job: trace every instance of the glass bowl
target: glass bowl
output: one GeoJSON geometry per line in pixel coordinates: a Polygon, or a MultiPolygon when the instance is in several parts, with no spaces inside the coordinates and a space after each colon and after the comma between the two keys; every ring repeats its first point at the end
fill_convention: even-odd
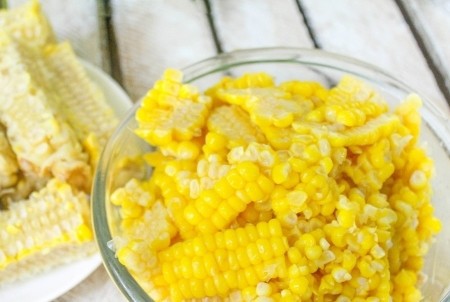
{"type": "MultiPolygon", "coordinates": [[[[237,76],[245,72],[266,72],[275,76],[277,82],[295,79],[317,81],[328,87],[335,85],[344,74],[351,74],[363,79],[382,94],[390,105],[396,105],[411,92],[417,92],[425,100],[421,112],[423,119],[421,134],[421,141],[426,144],[429,155],[434,159],[436,166],[433,181],[434,194],[432,199],[437,217],[443,222],[443,227],[425,260],[424,272],[429,277],[421,289],[427,301],[450,301],[450,223],[445,219],[450,213],[450,127],[449,116],[442,113],[433,104],[417,91],[375,66],[347,57],[318,50],[287,48],[267,48],[259,49],[241,50],[219,55],[194,64],[183,69],[185,82],[189,82],[202,89],[209,87],[225,75],[237,76]]],[[[139,158],[144,152],[148,152],[152,148],[132,132],[137,126],[134,116],[139,104],[138,102],[118,127],[104,149],[96,172],[93,191],[93,220],[96,238],[105,265],[111,277],[127,299],[134,301],[152,301],[121,263],[117,260],[111,238],[119,233],[119,211],[109,200],[110,194],[132,177],[148,177],[151,172],[150,168],[129,161],[130,157],[139,158]]]]}

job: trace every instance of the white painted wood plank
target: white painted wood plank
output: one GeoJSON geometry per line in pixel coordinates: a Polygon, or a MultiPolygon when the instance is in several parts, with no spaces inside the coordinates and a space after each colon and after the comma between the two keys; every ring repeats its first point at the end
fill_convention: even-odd
{"type": "Polygon", "coordinates": [[[248,0],[213,0],[211,3],[214,20],[217,27],[219,39],[224,51],[229,51],[239,49],[247,48],[279,46],[304,47],[311,48],[313,44],[309,36],[301,15],[297,6],[294,0],[260,0],[256,1],[248,0]]]}
{"type": "Polygon", "coordinates": [[[363,60],[383,68],[395,76],[401,79],[427,96],[443,110],[448,110],[446,103],[426,62],[408,26],[394,1],[390,0],[367,1],[351,0],[337,0],[332,2],[323,0],[302,0],[306,13],[316,35],[317,42],[326,50],[343,54],[363,60]]]}
{"type": "Polygon", "coordinates": [[[138,0],[125,1],[121,0],[112,0],[113,23],[117,41],[124,86],[132,98],[136,99],[143,96],[153,83],[167,67],[180,68],[216,54],[213,39],[201,1],[152,0],[154,1],[138,0]]]}
{"type": "MultiPolygon", "coordinates": [[[[44,12],[48,17],[58,39],[70,41],[76,52],[79,56],[96,65],[102,67],[102,56],[100,40],[99,25],[97,15],[97,7],[96,0],[85,0],[81,1],[77,0],[40,0],[44,12]]],[[[8,0],[9,7],[15,7],[28,1],[26,0],[8,0]]]]}
{"type": "Polygon", "coordinates": [[[401,0],[404,7],[419,35],[421,40],[439,72],[443,77],[445,82],[444,84],[446,89],[450,92],[450,6],[450,1],[444,0],[401,0]]]}
{"type": "Polygon", "coordinates": [[[407,3],[416,11],[418,17],[422,23],[431,41],[435,47],[435,51],[439,54],[441,59],[447,69],[450,70],[450,1],[445,0],[412,0],[407,3]]]}

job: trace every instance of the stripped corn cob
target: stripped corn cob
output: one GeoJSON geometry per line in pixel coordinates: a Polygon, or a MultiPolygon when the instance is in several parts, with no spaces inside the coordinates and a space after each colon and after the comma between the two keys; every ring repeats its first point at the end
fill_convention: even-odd
{"type": "Polygon", "coordinates": [[[11,204],[8,211],[0,211],[0,283],[10,282],[15,280],[86,255],[93,252],[94,248],[89,220],[88,197],[83,193],[76,193],[68,184],[54,178],[41,190],[32,194],[29,199],[16,202],[11,204]]]}
{"type": "Polygon", "coordinates": [[[91,169],[87,163],[87,156],[83,153],[82,149],[69,125],[58,117],[51,107],[47,94],[35,84],[34,78],[36,74],[33,65],[28,65],[26,61],[21,57],[16,45],[4,32],[0,32],[0,67],[3,71],[0,77],[0,85],[5,88],[0,98],[0,121],[7,127],[7,135],[21,168],[25,174],[35,175],[37,177],[56,177],[62,180],[66,180],[77,187],[86,190],[90,190],[91,169]]]}
{"type": "Polygon", "coordinates": [[[102,93],[88,78],[86,73],[67,42],[60,44],[47,44],[43,50],[37,50],[24,47],[18,47],[18,51],[37,85],[43,89],[48,97],[49,106],[56,112],[70,125],[89,156],[91,165],[94,169],[101,150],[117,123],[117,119],[113,111],[107,104],[102,93]]]}
{"type": "Polygon", "coordinates": [[[0,186],[0,195],[2,195],[2,191],[6,188],[10,187],[16,184],[18,180],[18,175],[19,169],[16,157],[12,150],[8,140],[6,136],[5,130],[0,124],[0,186]]]}
{"type": "Polygon", "coordinates": [[[31,0],[26,4],[17,8],[9,10],[0,10],[0,27],[4,30],[18,43],[26,47],[34,48],[38,49],[46,44],[54,41],[54,34],[47,20],[43,14],[39,2],[36,0],[31,0]]]}
{"type": "Polygon", "coordinates": [[[37,178],[31,175],[25,175],[22,173],[18,173],[18,180],[16,184],[12,187],[3,190],[0,195],[0,200],[5,208],[7,209],[9,205],[13,202],[25,199],[27,199],[32,192],[39,190],[45,186],[49,179],[41,177],[37,178]]]}
{"type": "Polygon", "coordinates": [[[102,92],[91,82],[79,61],[76,57],[70,45],[66,42],[61,44],[50,44],[45,47],[43,64],[47,71],[41,73],[45,76],[40,80],[45,82],[48,88],[55,90],[57,97],[51,100],[58,102],[53,106],[64,118],[70,125],[83,145],[90,155],[92,164],[94,168],[101,151],[101,150],[117,124],[118,120],[110,106],[108,106],[102,92]]]}

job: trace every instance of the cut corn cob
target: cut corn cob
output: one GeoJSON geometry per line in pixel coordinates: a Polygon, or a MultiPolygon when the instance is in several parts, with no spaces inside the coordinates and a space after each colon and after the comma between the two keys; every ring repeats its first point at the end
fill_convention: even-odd
{"type": "Polygon", "coordinates": [[[12,186],[16,184],[18,180],[18,175],[19,169],[16,157],[12,150],[8,140],[6,136],[5,129],[0,124],[0,197],[4,189],[12,186]]]}
{"type": "Polygon", "coordinates": [[[231,149],[227,156],[227,159],[230,164],[237,164],[244,161],[248,161],[257,163],[265,169],[267,168],[271,169],[275,164],[277,160],[277,155],[275,151],[269,145],[252,142],[245,148],[241,146],[236,147],[231,149]]]}
{"type": "Polygon", "coordinates": [[[201,192],[199,197],[186,206],[184,210],[184,216],[187,222],[191,224],[195,229],[201,233],[211,233],[226,228],[246,207],[250,202],[263,201],[267,199],[270,188],[273,184],[269,179],[260,173],[260,169],[257,164],[250,162],[241,162],[234,167],[221,179],[215,183],[212,189],[201,192]]]}
{"type": "Polygon", "coordinates": [[[290,126],[294,120],[295,116],[304,114],[309,111],[312,104],[309,102],[303,102],[303,100],[299,98],[292,99],[292,97],[289,93],[277,88],[249,88],[245,89],[227,89],[219,90],[218,94],[221,99],[231,104],[235,104],[239,105],[246,110],[249,114],[253,123],[261,127],[273,126],[283,128],[290,126]]]}
{"type": "Polygon", "coordinates": [[[369,145],[375,143],[380,139],[389,135],[397,129],[399,125],[399,118],[393,114],[384,114],[370,120],[363,125],[341,130],[341,129],[335,127],[322,124],[307,122],[293,122],[293,129],[300,134],[311,134],[328,139],[331,145],[335,147],[358,145],[369,145]]]}
{"type": "Polygon", "coordinates": [[[344,165],[343,168],[344,173],[351,178],[354,182],[356,184],[368,192],[379,191],[382,187],[385,181],[394,173],[395,169],[392,159],[389,139],[384,138],[369,146],[364,149],[361,154],[355,156],[354,162],[350,165],[344,165]]]}
{"type": "Polygon", "coordinates": [[[222,78],[219,82],[207,90],[206,90],[205,94],[213,98],[215,102],[228,102],[222,98],[222,90],[227,89],[234,89],[257,88],[263,88],[274,87],[274,82],[273,78],[269,75],[265,73],[247,73],[237,78],[226,77],[222,78]]]}
{"type": "Polygon", "coordinates": [[[9,211],[0,212],[0,283],[10,282],[47,269],[56,265],[67,262],[94,252],[94,247],[89,219],[88,198],[84,193],[76,193],[68,184],[54,178],[41,190],[32,194],[29,199],[16,202],[10,205],[9,211]]]}
{"type": "Polygon", "coordinates": [[[349,76],[343,76],[339,83],[335,87],[330,90],[326,99],[326,117],[327,121],[339,123],[349,127],[359,126],[363,125],[366,121],[376,117],[388,110],[387,104],[381,96],[367,84],[357,78],[349,76]]]}
{"type": "Polygon", "coordinates": [[[21,168],[25,174],[33,175],[37,177],[49,177],[54,176],[62,180],[66,180],[75,186],[86,190],[90,190],[91,169],[87,163],[87,156],[82,149],[69,125],[58,117],[50,106],[49,99],[50,95],[36,85],[34,78],[36,74],[33,65],[27,65],[27,59],[22,58],[14,42],[10,40],[4,32],[0,32],[0,67],[3,71],[0,77],[0,85],[5,88],[0,98],[0,121],[7,127],[7,135],[21,168]]]}
{"type": "MultiPolygon", "coordinates": [[[[146,206],[141,206],[143,196],[137,196],[136,192],[132,192],[133,197],[129,195],[124,200],[122,196],[117,196],[122,205],[121,210],[126,213],[127,219],[122,221],[121,228],[121,234],[114,238],[115,246],[118,260],[127,267],[145,289],[150,290],[153,286],[148,277],[155,269],[156,252],[167,248],[170,244],[171,240],[177,232],[172,220],[169,216],[167,209],[160,200],[156,200],[150,205],[146,202],[146,206]]],[[[126,186],[131,189],[137,185],[130,186],[129,182],[126,186]]],[[[141,193],[146,194],[143,190],[141,193]]],[[[120,194],[124,192],[118,191],[120,194]]]]}
{"type": "Polygon", "coordinates": [[[158,81],[142,102],[142,107],[138,110],[136,115],[139,126],[136,133],[150,143],[156,146],[163,146],[175,141],[184,141],[201,136],[203,127],[205,123],[211,104],[211,98],[200,95],[188,85],[182,84],[182,74],[172,70],[168,70],[164,75],[162,80],[158,81]]]}
{"type": "Polygon", "coordinates": [[[181,238],[189,238],[194,236],[194,230],[192,226],[186,221],[184,217],[183,212],[185,208],[188,203],[188,199],[182,194],[177,190],[177,186],[173,178],[169,176],[158,168],[154,170],[154,174],[153,178],[155,183],[158,187],[161,192],[162,197],[169,214],[172,219],[177,227],[181,238]]]}
{"type": "MultiPolygon", "coordinates": [[[[283,236],[279,222],[272,220],[268,222],[261,222],[256,225],[248,225],[244,228],[230,229],[207,236],[200,236],[178,243],[159,253],[158,258],[160,262],[162,279],[160,287],[170,293],[172,301],[181,301],[185,299],[224,296],[237,289],[242,289],[248,286],[256,286],[260,280],[268,280],[279,277],[284,277],[286,273],[284,255],[287,249],[287,239],[283,236]]],[[[158,279],[157,275],[154,279],[158,279]]]]}
{"type": "Polygon", "coordinates": [[[263,135],[249,120],[247,113],[238,107],[234,106],[222,106],[214,109],[209,117],[207,124],[208,130],[220,134],[225,137],[228,141],[227,147],[230,148],[237,146],[244,146],[252,142],[263,142],[263,135]]]}
{"type": "Polygon", "coordinates": [[[8,10],[0,10],[0,27],[8,33],[15,41],[24,46],[38,49],[46,44],[54,41],[55,40],[53,32],[47,20],[43,14],[38,0],[31,0],[26,4],[17,8],[8,10]]]}

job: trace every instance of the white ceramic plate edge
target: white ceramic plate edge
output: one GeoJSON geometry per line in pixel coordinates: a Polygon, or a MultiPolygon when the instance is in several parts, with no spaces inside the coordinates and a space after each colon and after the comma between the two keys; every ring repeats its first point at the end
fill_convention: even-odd
{"type": "MultiPolygon", "coordinates": [[[[70,290],[87,278],[92,272],[98,268],[101,263],[101,258],[99,252],[89,257],[56,267],[50,270],[28,278],[9,284],[0,287],[0,301],[17,302],[27,301],[40,302],[52,301],[70,290]]],[[[83,60],[80,60],[88,75],[97,85],[103,92],[106,100],[113,108],[118,117],[121,119],[132,106],[132,101],[120,86],[104,72],[97,67],[83,60]]]]}

